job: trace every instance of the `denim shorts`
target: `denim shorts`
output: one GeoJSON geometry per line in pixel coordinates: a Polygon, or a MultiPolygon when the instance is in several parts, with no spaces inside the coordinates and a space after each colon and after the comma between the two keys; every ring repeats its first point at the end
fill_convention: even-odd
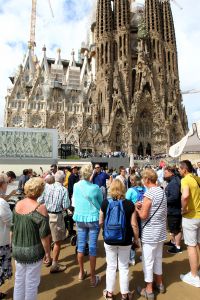
{"type": "Polygon", "coordinates": [[[77,229],[78,233],[77,240],[77,251],[80,253],[84,253],[86,247],[86,243],[89,242],[89,255],[92,256],[96,256],[97,254],[97,245],[98,237],[100,229],[99,225],[99,221],[95,221],[97,222],[86,222],[88,223],[81,222],[77,222],[77,229]]]}

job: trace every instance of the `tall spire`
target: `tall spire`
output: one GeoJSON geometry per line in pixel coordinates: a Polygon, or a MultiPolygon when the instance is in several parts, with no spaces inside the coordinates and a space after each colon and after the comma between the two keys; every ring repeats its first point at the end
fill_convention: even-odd
{"type": "Polygon", "coordinates": [[[178,76],[178,61],[177,56],[176,39],[173,18],[170,1],[166,0],[164,0],[162,3],[163,24],[163,35],[165,46],[165,62],[167,70],[168,71],[172,74],[172,73],[176,76],[178,76]]]}
{"type": "Polygon", "coordinates": [[[161,32],[161,17],[160,4],[159,0],[146,0],[145,3],[145,17],[147,29],[150,32],[156,32],[160,34],[161,32]]]}
{"type": "Polygon", "coordinates": [[[162,2],[163,19],[164,27],[164,41],[172,44],[176,46],[175,28],[174,27],[173,17],[171,7],[170,1],[167,0],[162,2]]]}
{"type": "Polygon", "coordinates": [[[113,28],[113,17],[111,0],[98,0],[97,7],[97,38],[98,38],[109,32],[111,32],[113,28]]]}
{"type": "Polygon", "coordinates": [[[71,59],[69,65],[70,66],[75,66],[76,68],[75,54],[75,52],[73,48],[71,54],[71,59]]]}
{"type": "Polygon", "coordinates": [[[29,47],[28,53],[29,69],[29,73],[30,79],[33,79],[34,78],[35,66],[34,62],[34,58],[32,54],[32,48],[30,44],[29,47]]]}
{"type": "Polygon", "coordinates": [[[61,58],[61,49],[59,48],[58,47],[57,52],[58,56],[56,62],[57,65],[62,65],[61,58]]]}
{"type": "Polygon", "coordinates": [[[114,0],[114,13],[115,27],[117,30],[129,26],[130,18],[130,4],[129,0],[124,0],[118,1],[120,0],[114,0]]]}
{"type": "Polygon", "coordinates": [[[44,53],[43,59],[43,63],[46,77],[48,77],[49,73],[49,69],[48,64],[46,53],[46,46],[44,45],[42,49],[44,53]]]}

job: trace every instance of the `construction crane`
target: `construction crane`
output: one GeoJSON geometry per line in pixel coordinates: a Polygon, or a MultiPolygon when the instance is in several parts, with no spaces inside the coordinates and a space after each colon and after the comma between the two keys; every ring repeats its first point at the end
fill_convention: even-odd
{"type": "Polygon", "coordinates": [[[190,90],[189,90],[181,92],[182,95],[193,94],[200,93],[200,90],[192,89],[190,90]]]}
{"type": "MultiPolygon", "coordinates": [[[[177,7],[182,10],[183,9],[180,5],[176,0],[171,0],[177,7]]],[[[161,0],[161,2],[166,2],[171,1],[169,0],[161,0]]]]}
{"type": "MultiPolygon", "coordinates": [[[[32,4],[31,17],[31,22],[30,35],[30,39],[28,45],[31,50],[32,50],[32,54],[34,55],[34,47],[36,46],[35,37],[36,21],[37,4],[37,0],[32,0],[32,4]]],[[[51,2],[52,1],[48,0],[49,5],[52,17],[54,17],[53,8],[52,10],[51,2]]]]}
{"type": "Polygon", "coordinates": [[[176,0],[171,0],[178,8],[182,10],[183,9],[176,0]]]}

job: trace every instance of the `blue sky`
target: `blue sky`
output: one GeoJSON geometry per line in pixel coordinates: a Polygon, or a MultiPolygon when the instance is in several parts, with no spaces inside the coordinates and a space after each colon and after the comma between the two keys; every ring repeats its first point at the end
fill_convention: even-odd
{"type": "MultiPolygon", "coordinates": [[[[36,53],[40,61],[42,58],[42,48],[45,43],[47,50],[47,57],[56,57],[56,50],[58,47],[62,49],[61,56],[65,59],[69,59],[72,48],[77,51],[81,44],[81,42],[85,40],[87,36],[92,17],[94,18],[94,8],[96,4],[96,0],[51,0],[52,7],[54,12],[54,18],[52,18],[48,4],[48,0],[38,1],[37,15],[36,38],[37,46],[36,53]]],[[[23,60],[24,55],[26,51],[26,44],[29,39],[30,24],[31,0],[0,0],[0,55],[1,59],[0,78],[0,126],[3,122],[4,108],[6,91],[10,84],[8,77],[16,72],[19,65],[23,60]]],[[[200,77],[199,73],[200,65],[200,61],[199,57],[200,51],[200,24],[199,19],[200,5],[200,1],[190,0],[176,0],[184,8],[181,10],[172,3],[172,7],[176,31],[179,65],[181,90],[184,91],[191,89],[195,89],[200,90],[200,77]]],[[[184,103],[190,124],[195,121],[200,119],[200,94],[193,94],[183,96],[184,103]]],[[[145,2],[141,0],[137,2],[145,2]]]]}

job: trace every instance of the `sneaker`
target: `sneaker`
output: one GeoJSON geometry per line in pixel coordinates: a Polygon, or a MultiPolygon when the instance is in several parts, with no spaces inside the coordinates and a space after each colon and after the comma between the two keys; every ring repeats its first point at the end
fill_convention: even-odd
{"type": "Polygon", "coordinates": [[[130,265],[134,266],[136,263],[134,258],[133,260],[131,260],[129,261],[129,265],[130,265]]]}
{"type": "Polygon", "coordinates": [[[174,247],[176,245],[170,241],[172,240],[169,241],[164,243],[164,246],[174,247]]]}
{"type": "Polygon", "coordinates": [[[67,267],[62,265],[56,264],[54,266],[53,264],[51,268],[50,269],[50,273],[57,273],[65,271],[67,267]]]}
{"type": "Polygon", "coordinates": [[[197,277],[192,276],[191,272],[190,272],[185,275],[181,274],[180,277],[181,280],[186,283],[198,288],[200,288],[200,280],[199,276],[195,276],[197,277]]]}
{"type": "Polygon", "coordinates": [[[172,247],[166,251],[171,254],[175,254],[182,253],[182,249],[180,247],[180,249],[175,246],[172,247]]]}

